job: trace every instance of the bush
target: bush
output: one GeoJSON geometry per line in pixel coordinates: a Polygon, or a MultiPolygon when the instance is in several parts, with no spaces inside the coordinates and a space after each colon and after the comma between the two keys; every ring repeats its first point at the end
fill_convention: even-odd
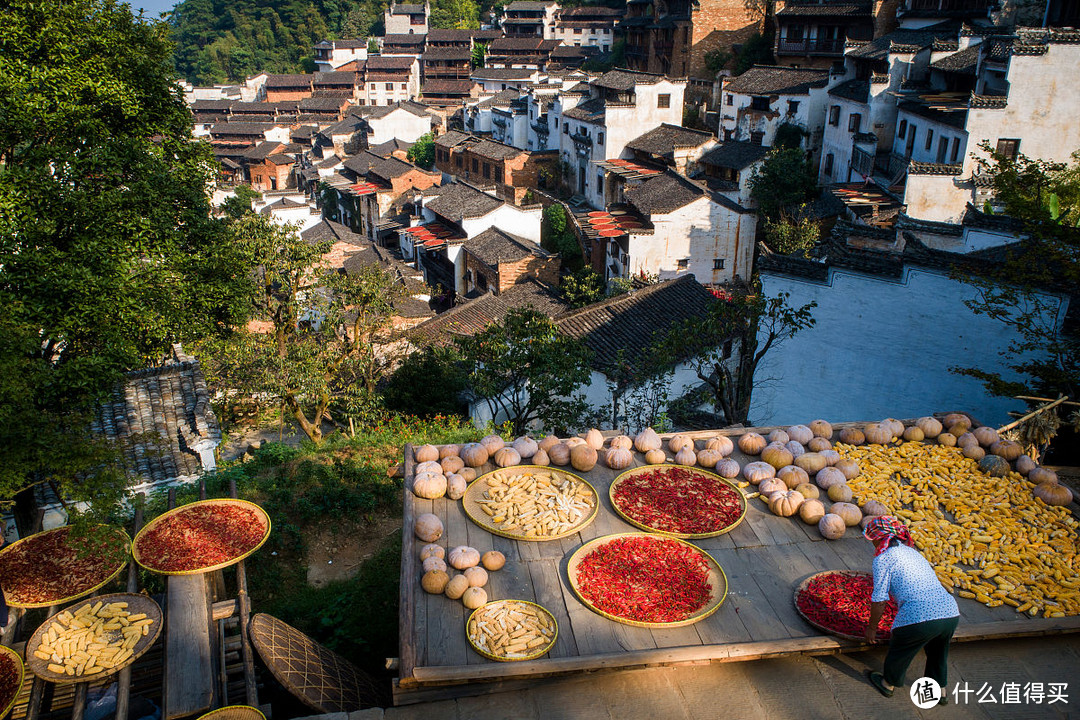
{"type": "Polygon", "coordinates": [[[466,386],[466,375],[460,366],[460,355],[452,348],[429,347],[420,351],[409,354],[391,377],[384,391],[384,403],[389,410],[425,417],[436,415],[464,415],[468,408],[461,398],[466,386]]]}
{"type": "Polygon", "coordinates": [[[766,244],[775,252],[782,254],[800,254],[805,256],[818,242],[820,237],[820,228],[818,223],[805,217],[794,219],[782,215],[777,221],[765,220],[765,232],[766,244]]]}

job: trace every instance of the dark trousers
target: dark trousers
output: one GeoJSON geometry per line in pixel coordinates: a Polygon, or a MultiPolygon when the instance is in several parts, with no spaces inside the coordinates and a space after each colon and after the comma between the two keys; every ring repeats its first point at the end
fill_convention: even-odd
{"type": "Polygon", "coordinates": [[[887,654],[884,663],[884,679],[892,686],[903,686],[908,667],[921,648],[926,650],[926,663],[924,675],[936,680],[942,688],[946,687],[947,673],[948,647],[958,623],[958,617],[916,623],[893,629],[887,654]]]}

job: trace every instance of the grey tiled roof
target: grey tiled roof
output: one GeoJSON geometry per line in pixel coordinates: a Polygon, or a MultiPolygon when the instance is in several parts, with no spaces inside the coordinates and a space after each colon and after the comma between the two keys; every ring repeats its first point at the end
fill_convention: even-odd
{"type": "Polygon", "coordinates": [[[475,153],[483,157],[498,160],[504,160],[517,157],[526,152],[518,148],[501,143],[486,139],[484,139],[479,142],[470,148],[475,153]]]}
{"type": "Polygon", "coordinates": [[[921,49],[931,47],[936,40],[955,40],[958,32],[959,24],[952,22],[944,22],[932,26],[916,29],[899,29],[871,41],[846,53],[847,56],[858,58],[885,60],[890,52],[907,53],[915,52],[921,49]]]}
{"type": "Polygon", "coordinates": [[[597,87],[626,91],[633,89],[637,84],[654,85],[666,78],[662,75],[626,70],[610,70],[594,80],[590,83],[597,87]]]}
{"type": "Polygon", "coordinates": [[[296,74],[277,74],[268,76],[265,86],[270,89],[277,88],[286,88],[305,87],[310,88],[313,79],[312,75],[296,74]]]}
{"type": "Polygon", "coordinates": [[[706,192],[703,188],[672,172],[666,172],[625,191],[626,199],[644,214],[667,214],[675,211],[704,196],[706,192]]]}
{"type": "Polygon", "coordinates": [[[389,157],[394,151],[407,151],[415,144],[395,138],[392,139],[380,144],[368,147],[368,149],[371,153],[385,157],[389,157]]]}
{"type": "Polygon", "coordinates": [[[577,106],[563,110],[562,114],[567,117],[586,122],[597,123],[602,122],[606,113],[606,102],[601,98],[593,98],[577,104],[577,106]]]}
{"type": "Polygon", "coordinates": [[[429,79],[424,82],[421,88],[421,95],[442,95],[446,94],[461,95],[468,95],[477,84],[470,79],[463,80],[443,79],[429,79]]]}
{"type": "Polygon", "coordinates": [[[978,65],[981,49],[979,45],[974,45],[938,60],[931,64],[931,68],[943,71],[974,76],[978,65]]]}
{"type": "Polygon", "coordinates": [[[855,79],[841,83],[829,90],[829,95],[858,102],[865,103],[868,101],[870,82],[867,80],[859,80],[855,79]]]}
{"type": "Polygon", "coordinates": [[[783,95],[787,94],[802,95],[808,94],[811,88],[827,86],[830,71],[807,68],[795,68],[776,66],[767,66],[755,65],[723,86],[725,91],[743,94],[756,94],[783,95]]]}
{"type": "Polygon", "coordinates": [[[312,245],[327,241],[333,243],[341,242],[360,247],[365,245],[364,238],[344,225],[324,218],[322,221],[300,233],[301,239],[312,245]]]}
{"type": "Polygon", "coordinates": [[[467,240],[464,244],[464,249],[479,260],[490,266],[494,267],[501,263],[516,262],[531,257],[547,257],[551,255],[536,243],[493,227],[467,240]]]}
{"type": "Polygon", "coordinates": [[[816,17],[821,16],[833,18],[838,17],[855,17],[871,15],[871,5],[866,3],[834,2],[820,3],[816,2],[806,3],[787,3],[784,8],[775,14],[779,17],[816,17]]]}
{"type": "Polygon", "coordinates": [[[911,175],[933,175],[958,176],[962,174],[963,164],[954,164],[934,163],[911,161],[908,167],[908,173],[911,175]]]}
{"type": "Polygon", "coordinates": [[[567,306],[552,289],[530,276],[496,296],[490,292],[480,297],[457,306],[415,327],[410,334],[414,341],[423,344],[446,344],[454,337],[472,336],[482,331],[494,322],[502,320],[512,309],[530,307],[548,317],[555,317],[566,310],[567,306]]]}
{"type": "Polygon", "coordinates": [[[412,46],[416,45],[423,46],[426,41],[426,36],[422,34],[386,34],[383,38],[383,45],[407,45],[412,46]]]}
{"type": "Polygon", "coordinates": [[[749,142],[725,142],[705,153],[700,162],[720,167],[741,170],[762,159],[767,155],[769,148],[749,142]]]}
{"type": "Polygon", "coordinates": [[[468,48],[462,47],[435,47],[427,48],[422,54],[421,59],[425,61],[442,60],[464,60],[466,61],[471,59],[471,52],[468,48]]]}
{"type": "Polygon", "coordinates": [[[392,7],[392,14],[425,14],[425,6],[421,4],[397,4],[392,7]]]}
{"type": "Polygon", "coordinates": [[[494,211],[503,205],[502,201],[466,183],[458,181],[429,191],[439,196],[426,202],[425,207],[445,218],[455,221],[463,218],[480,217],[494,211]]]}
{"type": "Polygon", "coordinates": [[[663,157],[672,158],[675,148],[686,148],[699,147],[716,139],[710,132],[685,128],[665,123],[660,126],[642,135],[627,143],[627,148],[663,157]]]}

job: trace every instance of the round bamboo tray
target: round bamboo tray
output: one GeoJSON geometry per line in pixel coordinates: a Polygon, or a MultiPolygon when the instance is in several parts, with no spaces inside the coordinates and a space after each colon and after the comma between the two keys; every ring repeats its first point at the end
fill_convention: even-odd
{"type": "Polygon", "coordinates": [[[681,539],[654,535],[648,533],[630,532],[609,535],[596,538],[577,549],[570,558],[567,565],[567,572],[569,584],[581,602],[595,612],[611,620],[636,627],[653,628],[670,628],[687,626],[703,620],[718,610],[725,599],[728,591],[728,581],[723,570],[714,558],[702,549],[681,539]],[[644,622],[620,617],[601,610],[584,597],[577,582],[577,569],[584,557],[595,548],[615,539],[624,537],[641,537],[671,541],[690,547],[701,555],[709,567],[708,581],[712,587],[712,594],[710,599],[702,609],[685,619],[673,622],[644,622]]]}
{"type": "Polygon", "coordinates": [[[747,499],[745,494],[731,481],[715,474],[699,468],[672,464],[648,465],[628,470],[619,475],[609,486],[609,498],[615,511],[622,519],[640,529],[678,539],[703,539],[717,537],[731,531],[741,523],[747,514],[747,499]],[[738,499],[741,509],[738,518],[733,522],[718,530],[705,533],[688,534],[669,531],[649,526],[632,518],[622,511],[616,502],[615,491],[622,482],[638,475],[655,471],[659,468],[663,469],[670,468],[680,468],[700,474],[713,479],[732,490],[738,499]]]}
{"type": "Polygon", "coordinates": [[[587,526],[595,519],[599,509],[599,499],[595,488],[586,480],[570,472],[552,467],[528,465],[518,465],[489,472],[473,481],[462,498],[462,506],[469,518],[476,524],[492,534],[515,540],[540,542],[560,539],[574,535],[587,526]],[[560,533],[541,537],[528,537],[522,532],[502,530],[499,524],[492,522],[492,518],[484,512],[479,501],[483,499],[483,494],[488,488],[487,479],[493,477],[508,476],[524,472],[549,472],[584,484],[590,492],[593,510],[568,529],[560,533]]]}
{"type": "Polygon", "coordinates": [[[155,518],[144,526],[136,536],[132,544],[132,554],[136,562],[142,567],[154,573],[165,575],[190,575],[203,574],[228,567],[246,558],[258,550],[268,540],[271,530],[271,521],[265,510],[256,504],[243,500],[222,498],[194,502],[175,508],[155,518]],[[175,515],[199,506],[236,506],[254,510],[264,529],[262,537],[257,544],[241,554],[222,562],[208,566],[189,570],[171,571],[154,567],[151,560],[143,556],[139,544],[147,532],[157,527],[167,519],[175,515]]]}
{"type": "MultiPolygon", "coordinates": [[[[57,613],[47,619],[40,625],[26,645],[26,659],[27,665],[33,673],[44,680],[59,684],[66,684],[82,682],[94,682],[112,675],[134,663],[154,644],[162,630],[162,612],[160,606],[148,596],[132,593],[117,593],[108,595],[95,596],[78,605],[57,613]],[[50,662],[37,657],[33,654],[41,644],[43,635],[62,612],[75,612],[87,604],[95,604],[99,602],[106,603],[119,602],[128,602],[127,610],[133,614],[144,613],[152,622],[148,634],[141,637],[132,650],[131,656],[114,667],[92,675],[76,676],[53,672],[48,669],[50,662]]],[[[121,630],[113,630],[110,639],[115,641],[123,638],[121,630]]]]}
{"type": "Polygon", "coordinates": [[[266,720],[265,716],[259,709],[246,705],[232,705],[213,710],[199,717],[198,720],[266,720]]]}
{"type": "Polygon", "coordinates": [[[528,601],[511,599],[489,602],[472,612],[466,622],[466,636],[472,648],[479,654],[486,658],[500,662],[512,662],[538,659],[551,650],[558,637],[558,624],[553,614],[541,605],[528,601]],[[549,642],[531,653],[516,657],[509,657],[496,655],[488,651],[473,640],[469,632],[469,627],[477,614],[486,609],[490,610],[495,605],[506,605],[519,604],[532,606],[547,616],[554,627],[555,631],[549,642]]]}
{"type": "MultiPolygon", "coordinates": [[[[817,622],[806,616],[798,604],[799,596],[808,586],[811,581],[818,577],[830,574],[836,574],[854,577],[868,577],[872,580],[872,575],[866,572],[845,570],[832,570],[815,573],[807,577],[796,587],[793,598],[797,613],[809,624],[817,629],[840,638],[856,641],[864,641],[866,637],[848,634],[832,629],[817,622]]],[[[883,637],[879,631],[879,637],[887,640],[887,636],[883,637]]]]}
{"type": "MultiPolygon", "coordinates": [[[[68,596],[55,596],[42,600],[29,601],[18,598],[9,581],[3,593],[8,606],[26,609],[48,607],[72,602],[103,587],[117,577],[126,568],[130,543],[130,537],[120,528],[109,528],[114,534],[117,542],[123,545],[124,551],[115,568],[110,568],[107,574],[94,579],[68,596]]],[[[45,536],[56,533],[65,533],[70,531],[70,526],[63,526],[54,529],[38,533],[19,540],[0,550],[0,558],[23,552],[32,552],[32,545],[45,536]]],[[[78,562],[78,558],[67,558],[35,554],[34,560],[48,567],[56,577],[66,577],[69,571],[61,563],[78,562]]]]}
{"type": "Polygon", "coordinates": [[[0,645],[0,663],[5,658],[17,668],[17,681],[13,687],[4,688],[0,688],[0,702],[5,696],[10,698],[0,706],[0,718],[6,717],[8,713],[14,705],[22,688],[26,676],[25,669],[22,659],[15,651],[5,646],[0,645]]]}

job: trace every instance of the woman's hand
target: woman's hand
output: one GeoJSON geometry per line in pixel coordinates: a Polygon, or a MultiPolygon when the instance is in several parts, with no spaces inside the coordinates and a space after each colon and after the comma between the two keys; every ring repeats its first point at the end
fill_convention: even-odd
{"type": "Polygon", "coordinates": [[[870,625],[867,629],[865,636],[866,642],[872,644],[876,643],[877,637],[877,629],[876,625],[870,625]]]}
{"type": "Polygon", "coordinates": [[[872,600],[868,626],[865,637],[867,642],[872,644],[876,642],[877,631],[886,603],[884,602],[873,602],[872,600]]]}

